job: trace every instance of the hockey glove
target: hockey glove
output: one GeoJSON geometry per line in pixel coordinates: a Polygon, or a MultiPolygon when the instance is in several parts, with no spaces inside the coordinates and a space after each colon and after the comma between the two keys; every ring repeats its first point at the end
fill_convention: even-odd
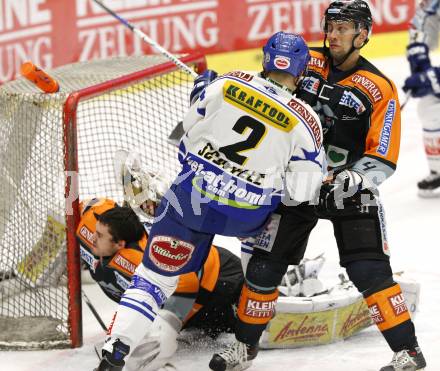
{"type": "Polygon", "coordinates": [[[431,64],[429,54],[429,49],[426,43],[420,42],[413,42],[407,46],[407,59],[410,65],[411,73],[413,74],[426,71],[431,68],[431,64]]]}
{"type": "Polygon", "coordinates": [[[190,94],[190,105],[193,105],[197,100],[200,96],[204,90],[212,81],[216,79],[218,75],[216,71],[207,69],[200,75],[194,80],[194,86],[190,94]]]}
{"type": "MultiPolygon", "coordinates": [[[[332,181],[323,184],[320,190],[319,201],[315,207],[315,211],[318,217],[326,219],[341,216],[356,215],[364,211],[364,206],[377,206],[372,192],[367,189],[363,189],[363,177],[355,171],[351,170],[343,170],[335,175],[332,181]]],[[[365,211],[369,212],[368,207],[365,211]]]]}
{"type": "Polygon", "coordinates": [[[403,87],[403,91],[406,92],[410,91],[412,96],[417,98],[425,96],[429,94],[433,94],[437,97],[440,97],[440,68],[429,68],[427,71],[414,74],[406,79],[403,87]]]}
{"type": "Polygon", "coordinates": [[[112,351],[111,353],[104,348],[108,347],[108,344],[104,344],[102,351],[102,357],[99,366],[93,371],[122,371],[125,364],[124,358],[127,356],[130,350],[130,346],[123,343],[117,338],[112,345],[112,351]]]}

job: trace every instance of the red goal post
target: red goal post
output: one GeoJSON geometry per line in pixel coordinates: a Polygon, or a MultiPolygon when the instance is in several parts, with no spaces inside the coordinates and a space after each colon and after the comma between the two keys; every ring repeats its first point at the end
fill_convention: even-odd
{"type": "MultiPolygon", "coordinates": [[[[78,347],[82,345],[80,257],[75,233],[79,220],[79,204],[81,200],[97,197],[107,197],[122,202],[122,186],[114,174],[113,157],[117,149],[139,153],[143,164],[153,171],[172,179],[178,171],[177,148],[167,141],[168,136],[177,123],[182,119],[188,107],[193,78],[160,56],[136,56],[72,64],[48,71],[60,84],[61,92],[54,94],[42,94],[28,81],[19,79],[0,87],[0,104],[6,108],[0,111],[0,181],[2,188],[0,199],[0,334],[8,334],[0,337],[0,348],[18,349],[35,348],[78,347]],[[29,334],[31,328],[38,328],[37,334],[29,334]]],[[[206,69],[206,61],[202,55],[188,55],[181,58],[182,62],[191,66],[199,73],[206,69]]]]}

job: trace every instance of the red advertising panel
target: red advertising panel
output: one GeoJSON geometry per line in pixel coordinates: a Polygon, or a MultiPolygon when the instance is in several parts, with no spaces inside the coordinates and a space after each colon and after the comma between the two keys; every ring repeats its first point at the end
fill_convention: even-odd
{"type": "MultiPolygon", "coordinates": [[[[171,52],[180,53],[198,50],[206,54],[258,47],[273,33],[280,30],[302,34],[309,41],[322,38],[320,26],[323,12],[330,0],[114,0],[103,0],[104,4],[132,23],[171,52]]],[[[92,0],[0,0],[0,83],[13,79],[23,61],[30,60],[43,68],[50,68],[71,62],[153,52],[150,46],[141,40],[92,0]]],[[[374,23],[374,33],[405,30],[414,12],[415,0],[370,0],[374,23]]]]}

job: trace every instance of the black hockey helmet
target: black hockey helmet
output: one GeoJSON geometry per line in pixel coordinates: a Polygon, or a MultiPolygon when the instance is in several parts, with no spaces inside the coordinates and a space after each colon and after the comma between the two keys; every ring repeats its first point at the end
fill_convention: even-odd
{"type": "Polygon", "coordinates": [[[367,44],[372,31],[372,15],[369,6],[365,0],[338,0],[330,3],[324,14],[322,22],[322,26],[324,33],[324,38],[323,42],[324,50],[328,53],[328,48],[326,45],[328,30],[328,21],[343,22],[353,22],[355,27],[354,34],[352,41],[352,46],[350,50],[341,61],[333,66],[337,67],[343,64],[355,50],[359,50],[367,44]],[[355,46],[355,41],[359,36],[362,29],[366,29],[368,33],[366,38],[362,45],[358,47],[355,46]]]}
{"type": "Polygon", "coordinates": [[[366,28],[368,31],[368,38],[371,34],[373,21],[371,11],[367,2],[363,0],[338,0],[330,3],[324,15],[324,31],[327,32],[327,25],[329,20],[342,21],[353,21],[359,33],[361,28],[366,28]]]}

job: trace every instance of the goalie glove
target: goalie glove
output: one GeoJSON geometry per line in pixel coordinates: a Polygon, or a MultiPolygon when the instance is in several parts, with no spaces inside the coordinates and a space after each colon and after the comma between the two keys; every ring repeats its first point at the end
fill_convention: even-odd
{"type": "Polygon", "coordinates": [[[190,105],[193,105],[197,100],[205,89],[212,81],[216,79],[218,75],[216,71],[207,69],[200,75],[194,80],[194,86],[190,94],[190,105]]]}
{"type": "Polygon", "coordinates": [[[423,72],[427,71],[431,67],[431,63],[429,55],[429,49],[427,44],[423,42],[413,42],[407,46],[407,54],[406,52],[407,59],[410,65],[410,69],[412,74],[423,72]]]}

